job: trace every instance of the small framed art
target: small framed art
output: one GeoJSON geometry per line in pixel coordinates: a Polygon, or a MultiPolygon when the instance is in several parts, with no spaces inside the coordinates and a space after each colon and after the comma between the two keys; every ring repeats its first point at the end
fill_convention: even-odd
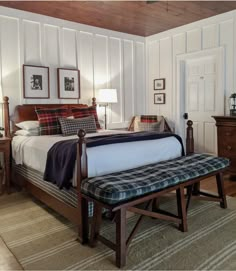
{"type": "Polygon", "coordinates": [[[80,71],[75,69],[69,69],[59,68],[57,69],[58,79],[58,97],[61,99],[79,99],[80,97],[80,71]]]}
{"type": "Polygon", "coordinates": [[[165,79],[163,78],[159,79],[155,79],[154,82],[154,90],[164,90],[165,88],[165,79]]]}
{"type": "Polygon", "coordinates": [[[50,97],[49,76],[49,67],[39,66],[27,65],[23,65],[23,94],[24,98],[47,99],[50,97]]]}
{"type": "Polygon", "coordinates": [[[165,104],[165,93],[156,93],[158,94],[154,94],[154,104],[165,104]]]}

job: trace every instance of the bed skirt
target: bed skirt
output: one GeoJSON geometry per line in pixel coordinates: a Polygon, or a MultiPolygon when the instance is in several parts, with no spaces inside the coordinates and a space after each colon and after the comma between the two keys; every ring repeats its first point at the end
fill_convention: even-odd
{"type": "MultiPolygon", "coordinates": [[[[28,167],[24,165],[16,165],[13,161],[12,165],[14,169],[15,172],[20,175],[27,179],[28,181],[42,190],[51,195],[55,198],[76,208],[78,204],[77,197],[77,191],[76,189],[72,187],[69,189],[60,189],[55,185],[51,183],[47,182],[43,180],[43,173],[40,172],[28,167]]],[[[89,216],[93,216],[93,203],[89,201],[89,209],[88,207],[89,216]]]]}

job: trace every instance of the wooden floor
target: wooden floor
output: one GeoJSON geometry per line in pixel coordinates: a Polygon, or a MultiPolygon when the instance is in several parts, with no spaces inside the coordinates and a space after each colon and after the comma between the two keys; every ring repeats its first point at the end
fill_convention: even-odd
{"type": "MultiPolygon", "coordinates": [[[[225,176],[224,179],[224,183],[226,195],[233,197],[236,197],[236,178],[235,180],[231,180],[229,176],[225,176]]],[[[214,179],[213,177],[206,180],[201,183],[201,187],[202,189],[214,192],[217,192],[217,190],[215,178],[214,179]]]]}
{"type": "MultiPolygon", "coordinates": [[[[0,239],[0,270],[23,270],[22,268],[14,256],[6,246],[1,238],[0,239]]],[[[225,177],[225,186],[226,194],[229,196],[236,197],[236,181],[232,181],[227,177],[225,177]]],[[[214,178],[209,178],[201,183],[201,188],[212,192],[216,192],[217,190],[215,180],[214,178]]]]}

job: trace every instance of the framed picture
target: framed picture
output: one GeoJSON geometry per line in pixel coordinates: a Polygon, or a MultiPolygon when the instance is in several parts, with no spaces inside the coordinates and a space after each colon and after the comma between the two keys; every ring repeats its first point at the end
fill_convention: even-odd
{"type": "Polygon", "coordinates": [[[58,97],[61,99],[79,99],[80,97],[80,71],[75,69],[69,69],[59,68],[57,69],[58,79],[58,97]]]}
{"type": "Polygon", "coordinates": [[[165,93],[156,93],[158,94],[154,94],[154,104],[165,104],[165,93]]]}
{"type": "Polygon", "coordinates": [[[154,82],[154,90],[164,90],[165,88],[165,79],[163,78],[159,79],[155,79],[154,82]]]}
{"type": "Polygon", "coordinates": [[[39,99],[47,99],[50,97],[49,76],[49,67],[40,66],[24,65],[23,66],[23,94],[24,98],[39,99]]]}

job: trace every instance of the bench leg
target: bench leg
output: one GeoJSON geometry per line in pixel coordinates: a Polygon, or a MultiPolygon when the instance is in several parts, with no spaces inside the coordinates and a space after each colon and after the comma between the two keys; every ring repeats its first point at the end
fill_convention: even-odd
{"type": "Polygon", "coordinates": [[[126,210],[125,208],[121,208],[121,209],[117,211],[116,220],[116,264],[118,268],[121,268],[125,266],[126,262],[126,248],[127,250],[126,243],[126,210]]]}
{"type": "Polygon", "coordinates": [[[82,196],[81,200],[77,200],[79,201],[78,205],[79,204],[78,208],[79,210],[79,219],[78,236],[78,241],[82,244],[88,243],[88,230],[89,226],[88,219],[88,201],[84,198],[82,196]]]}
{"type": "Polygon", "coordinates": [[[224,188],[223,173],[217,173],[216,175],[216,179],[218,191],[219,197],[220,197],[222,201],[220,203],[221,208],[227,208],[227,204],[225,190],[224,188]]]}
{"type": "Polygon", "coordinates": [[[188,211],[189,205],[191,200],[193,188],[193,185],[188,185],[190,186],[187,186],[186,190],[187,188],[187,198],[186,209],[186,213],[188,211]]]}
{"type": "Polygon", "coordinates": [[[200,182],[198,182],[193,185],[192,195],[197,196],[200,194],[200,182]]]}
{"type": "Polygon", "coordinates": [[[90,238],[90,246],[94,248],[97,242],[97,237],[99,233],[102,219],[102,207],[100,206],[96,203],[94,203],[94,211],[91,225],[90,238]]]}
{"type": "Polygon", "coordinates": [[[160,203],[160,198],[155,198],[154,200],[153,198],[152,205],[152,211],[155,212],[159,209],[160,203]]]}
{"type": "Polygon", "coordinates": [[[181,220],[182,221],[180,225],[179,224],[179,229],[184,232],[187,232],[187,222],[186,205],[184,191],[184,186],[179,186],[181,187],[176,190],[177,202],[178,212],[178,216],[181,220]]]}

